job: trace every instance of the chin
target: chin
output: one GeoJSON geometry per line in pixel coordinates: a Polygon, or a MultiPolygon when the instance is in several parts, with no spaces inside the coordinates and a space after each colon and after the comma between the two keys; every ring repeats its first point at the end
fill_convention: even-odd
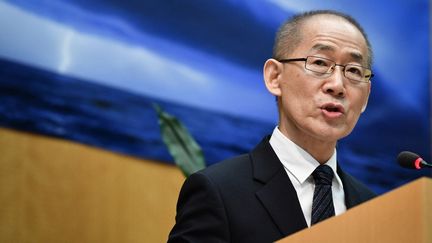
{"type": "Polygon", "coordinates": [[[347,136],[351,133],[352,129],[342,128],[344,129],[331,127],[327,127],[325,128],[324,128],[318,132],[319,134],[320,140],[327,141],[332,141],[330,142],[337,141],[347,136]]]}

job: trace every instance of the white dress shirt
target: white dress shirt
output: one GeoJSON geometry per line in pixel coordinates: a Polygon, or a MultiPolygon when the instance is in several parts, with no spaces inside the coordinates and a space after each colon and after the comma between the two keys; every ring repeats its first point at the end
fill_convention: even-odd
{"type": "MultiPolygon", "coordinates": [[[[282,163],[296,191],[306,221],[308,226],[311,227],[311,222],[312,204],[315,185],[312,175],[313,171],[321,164],[308,153],[289,139],[276,127],[270,139],[270,143],[277,156],[282,163]]],[[[345,196],[341,180],[336,171],[337,166],[336,155],[336,148],[332,156],[325,164],[331,167],[334,173],[334,177],[332,183],[332,192],[335,214],[338,215],[346,211],[345,196]]]]}

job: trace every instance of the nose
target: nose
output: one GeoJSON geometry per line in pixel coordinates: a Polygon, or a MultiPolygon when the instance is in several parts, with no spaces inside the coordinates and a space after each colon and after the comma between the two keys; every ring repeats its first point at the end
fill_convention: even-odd
{"type": "Polygon", "coordinates": [[[323,90],[324,92],[336,97],[341,98],[345,97],[346,91],[344,83],[344,79],[345,79],[343,72],[344,72],[344,67],[340,66],[339,69],[335,65],[335,69],[331,75],[327,78],[326,79],[324,84],[323,85],[323,90]]]}

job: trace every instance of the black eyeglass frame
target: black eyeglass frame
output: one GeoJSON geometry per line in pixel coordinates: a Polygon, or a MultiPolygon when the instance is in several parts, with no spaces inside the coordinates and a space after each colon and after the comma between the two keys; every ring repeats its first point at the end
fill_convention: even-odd
{"type": "MultiPolygon", "coordinates": [[[[298,58],[282,59],[276,60],[282,63],[286,63],[300,61],[304,61],[305,63],[305,69],[306,69],[310,71],[322,74],[331,74],[334,72],[334,68],[333,71],[324,73],[318,72],[314,70],[311,70],[306,67],[307,61],[308,58],[311,57],[318,58],[326,60],[328,60],[334,63],[334,66],[339,66],[343,67],[343,73],[345,77],[351,80],[356,82],[369,83],[372,77],[374,77],[374,75],[371,69],[365,67],[360,65],[351,64],[341,65],[343,64],[338,64],[332,60],[330,59],[325,58],[316,56],[308,56],[305,58],[298,58]],[[368,79],[365,81],[354,80],[350,78],[346,77],[345,72],[345,67],[348,65],[361,67],[363,68],[371,71],[371,73],[368,79]]],[[[329,70],[331,70],[330,67],[329,70]]],[[[367,78],[366,76],[365,79],[367,78]]]]}

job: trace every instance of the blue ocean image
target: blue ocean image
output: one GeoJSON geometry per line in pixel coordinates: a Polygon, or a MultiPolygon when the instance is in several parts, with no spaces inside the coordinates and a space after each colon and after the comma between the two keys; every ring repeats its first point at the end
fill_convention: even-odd
{"type": "Polygon", "coordinates": [[[211,164],[231,156],[247,152],[266,134],[271,133],[274,125],[269,123],[260,122],[189,107],[178,105],[164,101],[84,81],[66,77],[42,70],[6,61],[0,59],[0,125],[7,127],[68,139],[134,156],[168,162],[173,162],[162,141],[156,113],[151,104],[157,103],[168,112],[180,118],[204,149],[205,156],[211,164]]]}

